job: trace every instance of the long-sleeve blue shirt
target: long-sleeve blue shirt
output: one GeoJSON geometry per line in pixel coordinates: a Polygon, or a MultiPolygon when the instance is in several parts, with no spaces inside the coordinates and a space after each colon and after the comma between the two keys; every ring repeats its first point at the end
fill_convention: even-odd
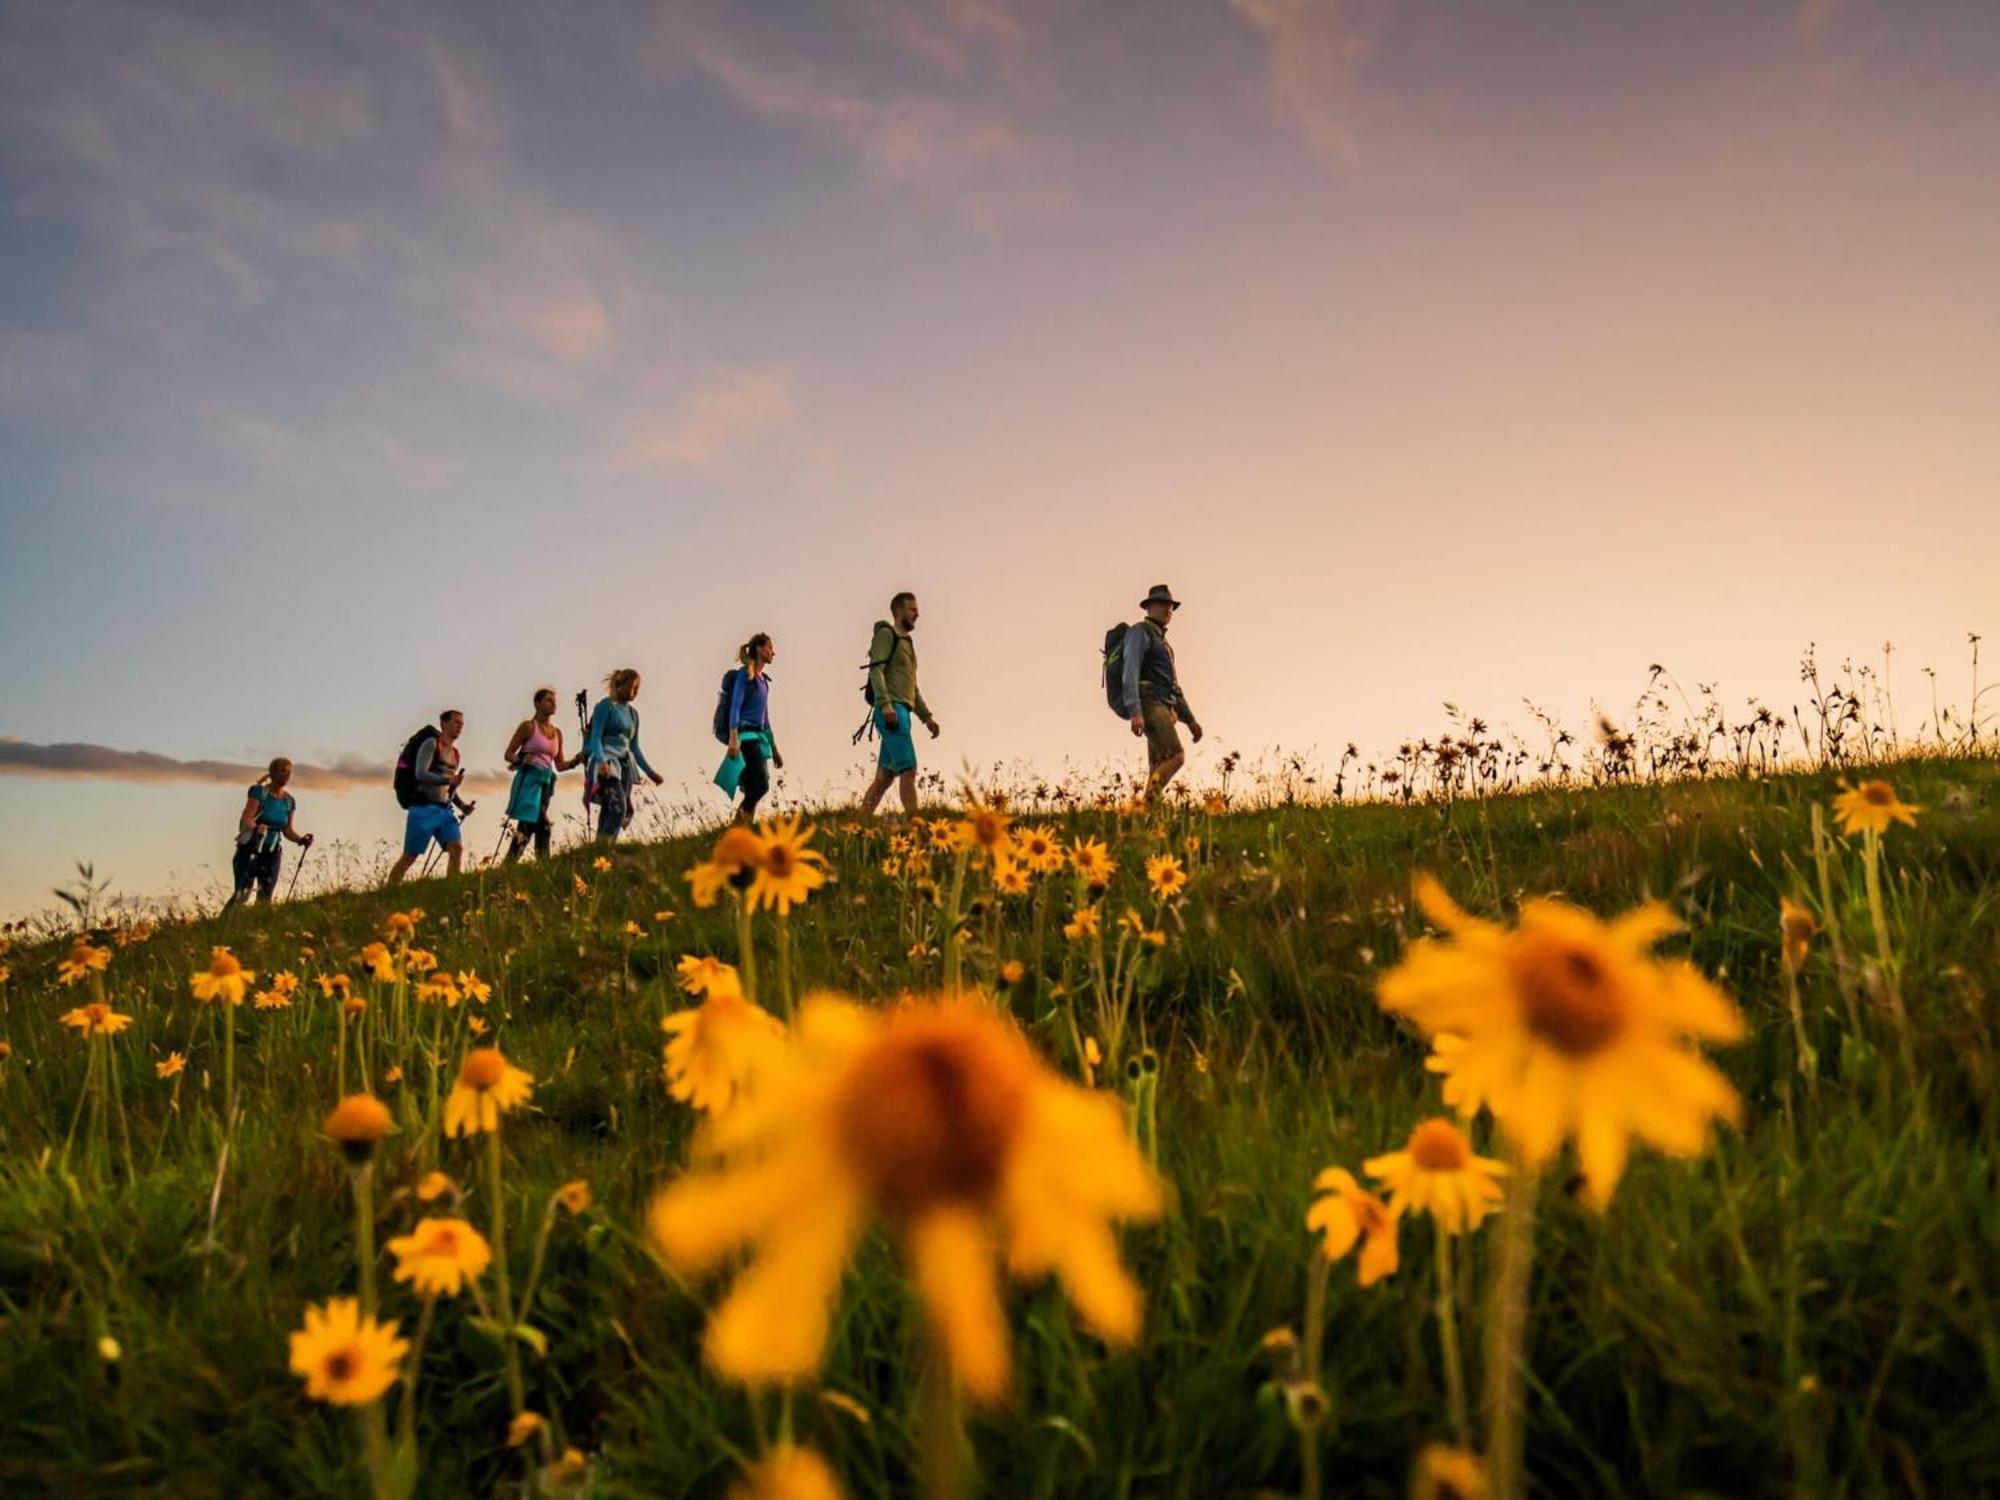
{"type": "Polygon", "coordinates": [[[635,707],[606,697],[598,702],[587,728],[584,751],[587,765],[596,767],[608,760],[624,766],[632,762],[648,776],[656,775],[639,744],[639,718],[635,707]]]}
{"type": "Polygon", "coordinates": [[[753,675],[746,670],[738,670],[732,691],[728,722],[732,731],[759,731],[768,733],[770,729],[769,705],[770,685],[768,677],[761,673],[753,675]]]}
{"type": "Polygon", "coordinates": [[[1129,627],[1123,652],[1123,698],[1128,717],[1141,713],[1142,700],[1168,704],[1183,722],[1194,723],[1194,715],[1178,682],[1173,653],[1163,629],[1149,621],[1141,621],[1129,627]]]}

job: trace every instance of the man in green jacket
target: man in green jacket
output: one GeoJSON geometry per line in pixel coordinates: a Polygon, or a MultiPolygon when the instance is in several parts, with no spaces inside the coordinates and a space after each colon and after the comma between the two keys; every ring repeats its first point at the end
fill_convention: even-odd
{"type": "Polygon", "coordinates": [[[874,727],[880,739],[877,774],[862,800],[862,812],[872,814],[892,783],[898,783],[904,813],[913,815],[917,809],[917,760],[912,721],[921,721],[935,739],[941,730],[923,697],[917,681],[918,667],[912,634],[920,614],[915,594],[905,591],[893,596],[890,619],[875,623],[868,661],[874,727]]]}

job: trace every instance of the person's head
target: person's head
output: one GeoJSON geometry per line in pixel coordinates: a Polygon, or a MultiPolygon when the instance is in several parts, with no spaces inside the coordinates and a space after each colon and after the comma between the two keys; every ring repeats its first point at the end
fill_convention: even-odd
{"type": "Polygon", "coordinates": [[[455,741],[462,731],[464,724],[464,716],[461,710],[451,708],[440,713],[438,721],[440,736],[447,742],[455,741]]]}
{"type": "Polygon", "coordinates": [[[623,703],[632,701],[638,694],[641,684],[641,675],[635,668],[625,667],[612,671],[605,680],[608,692],[614,700],[623,703]]]}
{"type": "Polygon", "coordinates": [[[534,712],[537,718],[547,719],[554,714],[558,701],[556,691],[551,687],[544,686],[536,690],[532,700],[534,712]]]}
{"type": "Polygon", "coordinates": [[[893,623],[900,629],[907,630],[913,627],[919,618],[919,609],[916,596],[907,590],[896,594],[890,602],[890,610],[893,623]]]}
{"type": "Polygon", "coordinates": [[[274,790],[281,790],[289,783],[293,770],[293,761],[284,757],[278,757],[271,760],[263,781],[274,790]]]}
{"type": "Polygon", "coordinates": [[[1174,596],[1167,584],[1155,584],[1142,601],[1142,607],[1147,618],[1164,628],[1171,620],[1181,603],[1174,596]]]}
{"type": "Polygon", "coordinates": [[[745,667],[755,666],[760,668],[769,665],[775,658],[775,648],[771,637],[766,633],[759,632],[753,636],[738,649],[738,661],[745,667]]]}

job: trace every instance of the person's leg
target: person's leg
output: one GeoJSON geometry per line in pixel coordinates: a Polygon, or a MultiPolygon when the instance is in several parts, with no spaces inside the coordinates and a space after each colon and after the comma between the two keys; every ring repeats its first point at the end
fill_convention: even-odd
{"type": "Polygon", "coordinates": [[[454,877],[460,873],[463,851],[462,841],[455,841],[444,846],[447,858],[447,874],[454,877]]]}
{"type": "Polygon", "coordinates": [[[917,771],[912,769],[902,773],[898,779],[900,800],[906,816],[914,817],[918,809],[917,771]]]}
{"type": "Polygon", "coordinates": [[[392,886],[398,884],[431,844],[432,826],[427,820],[426,804],[420,803],[408,809],[401,856],[391,868],[385,884],[392,886]]]}
{"type": "Polygon", "coordinates": [[[1149,772],[1145,794],[1148,801],[1156,797],[1185,762],[1185,752],[1180,740],[1174,712],[1169,706],[1159,703],[1146,703],[1143,708],[1149,764],[1149,772]]]}
{"type": "Polygon", "coordinates": [[[1148,801],[1156,798],[1185,763],[1185,752],[1178,752],[1168,757],[1153,768],[1149,776],[1147,795],[1148,801]]]}
{"type": "Polygon", "coordinates": [[[769,775],[761,742],[747,738],[741,745],[743,769],[739,784],[742,799],[738,816],[745,822],[753,821],[759,804],[769,789],[769,775]]]}
{"type": "Polygon", "coordinates": [[[534,827],[533,834],[534,846],[538,860],[546,861],[551,855],[552,824],[547,814],[547,806],[545,801],[542,815],[534,827]]]}
{"type": "Polygon", "coordinates": [[[504,863],[510,865],[519,861],[533,831],[529,826],[516,822],[513,826],[508,846],[504,858],[504,863]]]}
{"type": "Polygon", "coordinates": [[[385,884],[392,886],[398,884],[404,877],[415,861],[416,857],[406,854],[397,859],[388,873],[385,884]]]}
{"type": "Polygon", "coordinates": [[[251,893],[254,880],[254,852],[250,844],[240,843],[236,846],[232,859],[232,871],[233,889],[225,910],[239,903],[251,893]]]}
{"type": "Polygon", "coordinates": [[[861,804],[861,809],[864,815],[872,815],[885,794],[896,779],[895,773],[885,769],[879,769],[863,797],[861,804]]]}
{"type": "Polygon", "coordinates": [[[282,861],[282,848],[274,848],[260,853],[257,865],[257,904],[271,904],[278,884],[282,861]]]}

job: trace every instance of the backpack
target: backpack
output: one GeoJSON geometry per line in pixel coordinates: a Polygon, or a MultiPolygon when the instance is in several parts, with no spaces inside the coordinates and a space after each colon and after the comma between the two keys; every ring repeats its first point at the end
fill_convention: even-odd
{"type": "Polygon", "coordinates": [[[409,738],[396,762],[392,782],[399,807],[408,809],[417,803],[416,763],[417,755],[424,742],[437,736],[438,730],[435,725],[426,725],[409,738]]]}
{"type": "Polygon", "coordinates": [[[1109,708],[1120,720],[1129,718],[1123,696],[1124,660],[1126,643],[1130,627],[1121,623],[1106,630],[1102,650],[1102,683],[1109,708]]]}
{"type": "MultiPolygon", "coordinates": [[[[893,660],[897,646],[907,638],[894,631],[892,626],[892,639],[888,655],[878,660],[873,658],[863,664],[860,670],[870,675],[865,677],[861,690],[865,703],[872,708],[876,703],[872,683],[872,672],[877,667],[885,667],[893,660]]],[[[878,621],[874,627],[877,631],[891,622],[878,621]]]]}
{"type": "Polygon", "coordinates": [[[730,712],[734,690],[741,671],[741,667],[729,669],[722,678],[712,722],[712,729],[716,740],[726,745],[730,737],[730,712]]]}

